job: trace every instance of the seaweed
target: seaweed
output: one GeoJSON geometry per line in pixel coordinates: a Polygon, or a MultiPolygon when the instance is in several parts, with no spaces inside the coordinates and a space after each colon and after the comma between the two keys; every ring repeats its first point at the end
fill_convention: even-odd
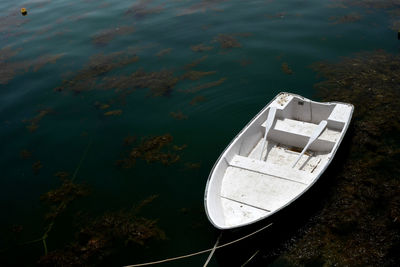
{"type": "Polygon", "coordinates": [[[61,85],[54,90],[60,92],[67,89],[72,91],[78,93],[95,89],[97,81],[104,75],[114,70],[131,64],[136,62],[140,59],[136,54],[137,49],[133,48],[129,48],[125,50],[127,51],[116,52],[108,54],[101,53],[91,56],[88,63],[76,74],[72,78],[64,80],[61,85]]]}
{"type": "Polygon", "coordinates": [[[173,48],[166,48],[168,49],[164,49],[160,51],[155,55],[160,58],[166,55],[171,53],[172,49],[173,48]]]}
{"type": "Polygon", "coordinates": [[[216,81],[210,82],[196,86],[190,89],[184,91],[184,92],[189,93],[195,93],[202,90],[217,86],[221,85],[227,78],[223,77],[225,78],[220,78],[220,79],[216,81]]]}
{"type": "Polygon", "coordinates": [[[213,50],[215,48],[212,46],[208,46],[202,43],[200,44],[191,46],[191,50],[195,52],[201,52],[213,50]]]}
{"type": "Polygon", "coordinates": [[[54,175],[60,178],[63,182],[61,186],[57,189],[45,193],[40,197],[41,201],[50,205],[50,211],[46,214],[45,218],[48,222],[43,233],[42,237],[33,240],[18,244],[19,245],[24,245],[33,244],[41,242],[43,244],[44,254],[45,258],[48,254],[47,240],[55,224],[56,220],[62,212],[66,209],[68,204],[77,198],[82,196],[87,195],[88,191],[86,186],[80,185],[75,184],[74,181],[77,176],[81,166],[90,148],[91,142],[89,142],[71,178],[69,178],[69,174],[65,172],[58,172],[54,175]]]}
{"type": "Polygon", "coordinates": [[[42,68],[44,66],[48,64],[54,64],[60,58],[64,55],[63,53],[59,54],[51,55],[45,55],[37,57],[31,60],[17,61],[12,61],[10,60],[19,53],[20,49],[13,49],[9,46],[0,49],[0,84],[6,84],[13,79],[19,73],[23,70],[28,71],[31,69],[35,72],[42,68]]]}
{"type": "Polygon", "coordinates": [[[122,210],[114,212],[108,212],[88,222],[78,230],[75,236],[75,240],[63,248],[51,252],[46,255],[42,256],[38,262],[39,266],[90,266],[100,264],[107,257],[117,253],[120,248],[136,245],[143,246],[151,240],[164,240],[166,237],[164,232],[157,226],[157,220],[153,220],[138,216],[138,212],[146,205],[152,201],[158,196],[154,195],[146,199],[130,210],[122,210]]]}
{"type": "Polygon", "coordinates": [[[360,14],[356,13],[351,13],[341,16],[332,16],[328,19],[333,22],[331,23],[333,24],[337,24],[350,23],[355,22],[361,20],[362,16],[360,14]]]}
{"type": "Polygon", "coordinates": [[[116,76],[103,78],[102,88],[107,90],[112,89],[116,89],[116,92],[124,96],[129,94],[137,89],[142,88],[142,89],[146,88],[150,89],[150,95],[154,97],[163,96],[168,96],[172,93],[173,89],[179,80],[179,78],[175,77],[172,71],[164,70],[153,72],[146,72],[140,69],[127,76],[116,76]]]}
{"type": "Polygon", "coordinates": [[[221,48],[227,50],[227,49],[238,48],[242,47],[242,46],[237,40],[234,36],[236,35],[231,34],[233,35],[223,34],[219,34],[215,39],[220,45],[221,48]]]}
{"type": "Polygon", "coordinates": [[[28,23],[29,23],[30,19],[27,19],[27,18],[20,15],[18,11],[13,11],[8,14],[8,15],[0,17],[0,33],[2,38],[6,39],[13,36],[17,36],[23,33],[19,32],[19,28],[24,25],[28,23]]]}
{"type": "Polygon", "coordinates": [[[66,53],[62,53],[58,54],[50,55],[46,55],[39,57],[40,58],[34,60],[31,64],[27,64],[28,66],[31,65],[33,69],[34,72],[36,72],[46,65],[49,64],[55,64],[57,60],[64,56],[65,54],[66,53]]]}
{"type": "Polygon", "coordinates": [[[136,163],[137,159],[141,159],[149,163],[161,162],[164,165],[170,165],[175,163],[180,160],[180,156],[178,152],[182,151],[187,145],[184,145],[180,147],[172,144],[173,138],[170,134],[166,134],[159,136],[142,138],[139,144],[130,149],[128,156],[123,159],[116,162],[117,165],[126,168],[132,168],[136,163]]]}
{"type": "Polygon", "coordinates": [[[187,69],[191,69],[198,66],[201,63],[205,61],[208,57],[209,56],[204,56],[199,59],[194,60],[194,61],[184,66],[186,67],[183,68],[187,69]]]}
{"type": "Polygon", "coordinates": [[[32,164],[32,170],[35,175],[38,175],[40,171],[43,167],[43,166],[40,160],[37,161],[32,164]]]}
{"type": "Polygon", "coordinates": [[[17,68],[15,63],[13,63],[9,62],[9,60],[18,54],[19,50],[14,50],[9,46],[5,47],[0,50],[0,84],[6,84],[11,80],[13,79],[16,74],[16,72],[17,68]]]}
{"type": "Polygon", "coordinates": [[[111,107],[110,104],[102,103],[101,103],[97,101],[94,103],[95,108],[98,109],[103,110],[107,109],[111,107]]]}
{"type": "Polygon", "coordinates": [[[378,49],[378,51],[360,53],[335,63],[316,63],[312,67],[322,75],[325,79],[315,85],[319,98],[325,101],[340,101],[352,103],[356,108],[353,116],[351,141],[349,149],[350,153],[344,164],[343,169],[332,178],[335,184],[325,198],[323,207],[293,242],[289,250],[282,256],[295,265],[307,265],[317,260],[328,266],[394,266],[398,261],[398,254],[394,253],[400,241],[399,233],[400,187],[398,159],[400,159],[400,124],[398,119],[400,115],[400,56],[390,54],[378,49]]]}
{"type": "MultiPolygon", "coordinates": [[[[347,8],[351,6],[361,7],[369,9],[369,12],[373,12],[377,10],[382,10],[386,11],[391,18],[392,22],[388,27],[394,30],[399,31],[398,24],[399,26],[398,15],[400,12],[400,0],[388,0],[384,1],[380,0],[336,0],[334,4],[330,6],[335,8],[339,7],[340,8],[347,8]]],[[[347,18],[351,20],[353,18],[347,18]]],[[[349,21],[352,22],[354,21],[349,21]]]]}
{"type": "Polygon", "coordinates": [[[206,101],[206,98],[203,96],[200,95],[195,97],[190,101],[190,105],[192,105],[193,106],[206,101]]]}
{"type": "Polygon", "coordinates": [[[282,62],[281,68],[284,73],[289,75],[293,74],[293,71],[292,70],[286,62],[284,62],[283,64],[282,62]]]}
{"type": "Polygon", "coordinates": [[[206,76],[215,74],[217,72],[215,71],[206,71],[208,72],[200,71],[195,71],[191,70],[193,71],[189,71],[182,75],[181,79],[189,79],[193,81],[201,79],[201,78],[206,76]]]}
{"type": "Polygon", "coordinates": [[[53,220],[59,216],[66,208],[71,202],[78,198],[89,195],[90,191],[87,185],[83,184],[77,184],[72,181],[73,180],[68,178],[68,174],[64,172],[59,172],[54,175],[58,177],[62,180],[61,186],[53,190],[48,191],[40,196],[40,200],[44,203],[50,205],[50,211],[46,214],[45,218],[48,220],[53,220]]]}
{"type": "Polygon", "coordinates": [[[186,8],[181,9],[178,14],[178,16],[189,15],[201,12],[207,12],[208,10],[217,11],[224,11],[221,9],[217,8],[218,5],[223,2],[228,1],[226,0],[203,0],[199,1],[186,8]]]}
{"type": "Polygon", "coordinates": [[[97,34],[92,37],[92,41],[95,45],[104,46],[108,44],[110,42],[115,38],[122,35],[125,35],[133,33],[136,29],[132,26],[117,26],[119,27],[115,27],[108,29],[102,30],[101,32],[97,34]]]}
{"type": "Polygon", "coordinates": [[[183,120],[188,119],[188,116],[183,114],[181,111],[177,111],[179,112],[170,112],[169,115],[173,118],[177,120],[183,120]]]}
{"type": "Polygon", "coordinates": [[[156,14],[160,13],[164,9],[163,5],[151,6],[150,5],[153,0],[139,0],[139,1],[131,6],[125,13],[125,15],[128,15],[136,17],[134,18],[140,19],[144,18],[151,14],[156,14]]]}
{"type": "Polygon", "coordinates": [[[53,110],[49,108],[45,109],[43,109],[38,111],[38,115],[31,119],[27,119],[23,120],[23,123],[27,123],[29,124],[25,127],[31,132],[33,132],[37,130],[39,126],[39,122],[47,115],[53,112],[53,110]]]}
{"type": "Polygon", "coordinates": [[[120,116],[122,114],[122,110],[120,109],[118,110],[114,110],[108,111],[103,114],[106,116],[120,116]]]}

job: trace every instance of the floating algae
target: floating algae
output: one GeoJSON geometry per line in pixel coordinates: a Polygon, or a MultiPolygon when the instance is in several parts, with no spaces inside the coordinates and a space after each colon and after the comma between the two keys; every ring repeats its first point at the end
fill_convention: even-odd
{"type": "Polygon", "coordinates": [[[110,42],[115,38],[119,36],[126,35],[133,33],[135,30],[135,28],[131,26],[117,26],[119,27],[114,27],[110,29],[103,30],[99,33],[93,36],[92,38],[92,42],[96,45],[106,45],[110,42]]]}
{"type": "Polygon", "coordinates": [[[187,69],[191,69],[198,66],[201,63],[205,61],[208,57],[209,56],[204,56],[199,59],[194,60],[194,61],[184,66],[186,67],[183,68],[187,69]]]}
{"type": "Polygon", "coordinates": [[[3,39],[8,39],[9,37],[21,35],[23,33],[22,32],[18,30],[25,24],[29,22],[30,20],[19,15],[17,11],[16,10],[14,11],[9,13],[8,15],[4,16],[0,16],[0,37],[3,39]]]}
{"type": "Polygon", "coordinates": [[[95,108],[98,109],[103,110],[107,109],[111,107],[110,104],[101,103],[97,101],[94,103],[95,108]]]}
{"type": "Polygon", "coordinates": [[[221,85],[227,78],[224,77],[216,81],[210,82],[196,86],[195,87],[184,91],[184,92],[191,93],[195,93],[201,90],[207,89],[213,87],[221,85]]]}
{"type": "Polygon", "coordinates": [[[183,120],[188,119],[188,116],[183,114],[181,111],[177,111],[179,112],[170,112],[169,115],[173,118],[177,120],[183,120]]]}
{"type": "Polygon", "coordinates": [[[173,71],[164,70],[153,72],[146,72],[140,69],[127,76],[116,76],[104,78],[102,84],[102,88],[107,90],[112,89],[116,89],[116,92],[120,94],[125,96],[137,89],[142,89],[146,88],[150,89],[150,95],[154,97],[163,96],[169,96],[172,92],[174,87],[180,79],[174,76],[173,71]]]}
{"type": "Polygon", "coordinates": [[[226,49],[237,48],[242,47],[242,46],[237,40],[234,36],[236,35],[231,34],[233,35],[223,34],[219,34],[215,39],[220,45],[222,49],[226,49]]]}
{"type": "Polygon", "coordinates": [[[115,110],[109,111],[104,113],[105,116],[118,116],[122,114],[122,110],[118,109],[120,110],[115,110]]]}
{"type": "Polygon", "coordinates": [[[337,24],[350,23],[355,22],[361,20],[362,16],[360,14],[356,13],[351,13],[341,16],[333,16],[328,19],[333,22],[331,23],[333,24],[337,24]]]}
{"type": "Polygon", "coordinates": [[[0,49],[0,84],[6,84],[13,79],[19,73],[24,72],[22,71],[28,72],[31,68],[35,72],[42,68],[44,66],[48,64],[54,64],[60,58],[64,55],[63,53],[59,54],[51,55],[46,55],[40,56],[30,60],[18,61],[13,61],[9,60],[17,55],[20,49],[13,49],[9,46],[0,49]]]}
{"type": "Polygon", "coordinates": [[[399,19],[398,19],[400,11],[400,0],[336,0],[334,5],[329,6],[335,8],[339,7],[342,8],[347,8],[352,6],[361,7],[369,9],[368,12],[373,12],[377,10],[382,10],[386,11],[391,18],[392,21],[390,26],[388,27],[396,31],[400,30],[398,27],[400,24],[399,19]]]}
{"type": "Polygon", "coordinates": [[[76,199],[85,196],[87,196],[90,192],[87,185],[74,183],[69,177],[68,173],[62,172],[58,172],[55,176],[59,177],[62,181],[62,185],[56,189],[47,192],[40,196],[40,200],[44,203],[50,205],[50,211],[46,214],[45,218],[51,220],[57,217],[66,209],[67,205],[76,199]]]}
{"type": "Polygon", "coordinates": [[[11,80],[13,79],[16,74],[16,70],[18,69],[16,63],[10,62],[8,61],[17,54],[19,50],[14,50],[10,48],[12,47],[5,47],[0,50],[0,84],[6,84],[11,80]]]}
{"type": "Polygon", "coordinates": [[[96,87],[96,83],[100,77],[114,70],[131,64],[137,62],[139,58],[136,54],[137,49],[133,48],[129,48],[124,51],[107,54],[100,53],[92,56],[91,57],[87,65],[86,65],[75,75],[70,79],[64,80],[61,86],[55,88],[55,91],[62,91],[68,89],[76,93],[92,90],[96,87]]]}
{"type": "Polygon", "coordinates": [[[78,174],[80,168],[86,156],[91,144],[89,141],[87,148],[82,156],[80,161],[71,178],[69,178],[69,174],[65,172],[58,172],[54,175],[58,177],[64,182],[58,189],[52,190],[42,195],[40,198],[44,203],[50,204],[50,212],[46,213],[46,218],[48,222],[43,234],[40,238],[26,242],[18,244],[19,246],[24,245],[34,244],[39,242],[43,244],[44,251],[44,255],[47,256],[48,254],[47,239],[54,226],[56,219],[66,208],[68,204],[77,198],[87,194],[88,191],[86,186],[78,185],[74,184],[74,180],[75,180],[78,174]]]}
{"type": "Polygon", "coordinates": [[[209,51],[215,48],[212,46],[208,46],[202,43],[200,44],[191,46],[191,50],[195,52],[200,52],[209,51]]]}
{"type": "Polygon", "coordinates": [[[135,146],[130,150],[129,154],[126,158],[117,161],[117,165],[125,168],[129,168],[133,167],[138,159],[142,159],[149,163],[159,162],[165,165],[170,165],[175,163],[180,160],[180,155],[176,152],[179,152],[184,149],[186,145],[180,147],[172,144],[173,138],[170,134],[166,134],[161,136],[151,137],[142,138],[141,142],[135,146]]]}
{"type": "Polygon", "coordinates": [[[40,171],[43,167],[43,166],[40,160],[37,161],[32,164],[32,170],[35,175],[38,175],[40,171]]]}
{"type": "Polygon", "coordinates": [[[318,63],[313,67],[326,79],[315,85],[322,100],[350,102],[356,106],[352,123],[350,156],[346,159],[344,169],[329,179],[336,184],[330,188],[331,192],[327,193],[323,208],[293,243],[290,248],[283,256],[294,265],[306,265],[317,261],[326,266],[396,266],[400,259],[398,254],[400,223],[400,169],[398,164],[400,157],[400,124],[398,119],[400,115],[400,56],[388,54],[383,51],[361,53],[336,63],[318,63]]]}
{"type": "Polygon", "coordinates": [[[161,12],[164,8],[162,5],[154,6],[150,6],[151,2],[153,2],[153,0],[139,0],[139,1],[131,6],[125,13],[127,15],[132,15],[136,18],[140,19],[145,17],[151,14],[157,14],[161,12]]]}
{"type": "Polygon", "coordinates": [[[60,54],[49,55],[45,55],[40,57],[36,59],[31,62],[26,63],[27,66],[32,67],[34,72],[36,72],[46,65],[49,64],[55,64],[57,60],[64,56],[64,53],[60,53],[60,54]]]}
{"type": "Polygon", "coordinates": [[[62,249],[55,250],[40,258],[38,264],[41,266],[91,266],[101,264],[109,256],[118,253],[119,249],[134,245],[144,245],[151,240],[162,240],[166,238],[164,233],[157,225],[157,220],[152,220],[138,216],[138,211],[153,200],[157,196],[151,196],[135,207],[131,210],[123,210],[107,213],[86,223],[75,235],[75,241],[66,246],[62,249]]]}
{"type": "Polygon", "coordinates": [[[208,10],[217,11],[224,11],[216,7],[221,3],[227,1],[225,0],[200,0],[202,1],[198,1],[194,4],[186,8],[181,9],[178,13],[178,16],[189,15],[201,12],[207,12],[208,10]]]}
{"type": "Polygon", "coordinates": [[[47,115],[53,112],[53,110],[48,108],[48,109],[39,110],[39,114],[35,116],[35,117],[31,119],[27,119],[23,120],[24,123],[28,123],[29,125],[26,126],[27,129],[31,132],[32,132],[36,131],[39,126],[39,122],[47,115]]]}
{"type": "Polygon", "coordinates": [[[217,72],[215,71],[205,71],[207,72],[201,71],[194,71],[192,70],[187,72],[180,78],[183,79],[189,79],[193,81],[201,79],[201,78],[206,76],[215,74],[217,72]]]}
{"type": "Polygon", "coordinates": [[[193,98],[190,102],[191,103],[189,104],[193,106],[206,101],[206,98],[205,97],[200,95],[201,96],[197,96],[193,98]]]}
{"type": "Polygon", "coordinates": [[[282,62],[281,68],[284,73],[289,75],[293,74],[293,71],[292,70],[286,62],[284,62],[283,64],[282,62]]]}
{"type": "Polygon", "coordinates": [[[166,48],[168,49],[164,49],[160,51],[155,55],[158,57],[162,57],[166,55],[171,53],[172,49],[173,48],[166,48]]]}

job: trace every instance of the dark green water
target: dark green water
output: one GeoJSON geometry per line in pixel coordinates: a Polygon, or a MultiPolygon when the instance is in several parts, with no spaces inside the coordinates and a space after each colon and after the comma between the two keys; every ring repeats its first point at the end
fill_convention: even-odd
{"type": "MultiPolygon", "coordinates": [[[[87,183],[91,193],[70,203],[63,213],[54,220],[54,226],[47,240],[48,252],[63,248],[74,240],[75,233],[82,223],[81,217],[95,218],[106,212],[128,209],[151,195],[159,196],[141,211],[140,216],[158,220],[157,224],[166,234],[166,240],[151,240],[143,246],[133,245],[110,256],[116,265],[137,263],[185,254],[214,246],[216,232],[208,222],[203,209],[203,197],[206,180],[214,162],[227,144],[248,121],[279,92],[288,91],[315,99],[314,85],[319,79],[310,64],[321,61],[335,61],[358,52],[380,49],[396,54],[398,47],[397,32],[391,29],[396,17],[385,9],[351,4],[363,1],[205,1],[111,1],[29,1],[1,1],[0,6],[0,137],[2,141],[0,157],[0,201],[2,213],[0,223],[0,243],[4,262],[11,265],[34,265],[44,253],[42,243],[21,244],[41,237],[50,221],[44,219],[49,207],[39,199],[41,195],[60,186],[62,182],[54,174],[62,170],[73,174],[83,159],[74,183],[87,183]],[[171,134],[174,140],[167,151],[173,151],[172,145],[187,146],[181,151],[175,151],[180,156],[179,161],[165,166],[161,162],[148,163],[140,158],[132,168],[122,168],[115,163],[126,157],[135,145],[124,146],[124,138],[136,135],[139,144],[144,137],[171,134]],[[183,75],[190,70],[213,73],[191,79],[183,75]],[[145,85],[139,85],[133,80],[120,78],[136,72],[145,85]],[[28,16],[22,16],[19,11],[22,6],[28,9],[28,16]],[[112,78],[120,84],[110,86],[105,82],[112,78]],[[185,118],[174,116],[178,111],[185,118]]],[[[205,261],[204,255],[179,264],[197,266],[205,261]]],[[[224,265],[220,257],[210,265],[224,265]]]]}

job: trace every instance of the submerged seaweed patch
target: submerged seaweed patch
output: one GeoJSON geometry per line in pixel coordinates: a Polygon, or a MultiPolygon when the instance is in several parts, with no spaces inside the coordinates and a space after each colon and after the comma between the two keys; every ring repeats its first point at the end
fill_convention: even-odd
{"type": "Polygon", "coordinates": [[[50,211],[45,215],[46,219],[52,220],[59,216],[66,208],[68,205],[70,203],[76,199],[85,196],[87,196],[90,192],[87,185],[83,184],[78,184],[74,183],[72,179],[69,178],[69,174],[65,172],[59,172],[54,175],[58,177],[62,180],[61,186],[53,190],[51,190],[43,194],[40,198],[40,200],[50,206],[50,211]]]}
{"type": "Polygon", "coordinates": [[[39,126],[39,122],[47,115],[53,112],[53,110],[49,108],[47,109],[43,109],[38,111],[38,113],[35,117],[31,119],[27,119],[23,120],[23,122],[29,124],[25,127],[31,132],[33,132],[37,130],[39,126]]]}
{"type": "Polygon", "coordinates": [[[172,49],[173,48],[167,48],[165,49],[161,50],[155,55],[160,58],[171,53],[172,49]]]}
{"type": "Polygon", "coordinates": [[[149,163],[161,162],[164,165],[170,165],[175,163],[180,160],[180,156],[178,152],[182,151],[187,145],[180,146],[172,145],[173,137],[169,134],[164,134],[166,135],[151,137],[147,137],[143,138],[138,145],[135,141],[135,146],[131,149],[127,157],[123,159],[116,162],[118,166],[125,168],[132,168],[136,163],[137,159],[141,159],[149,163]]]}
{"type": "Polygon", "coordinates": [[[212,46],[208,46],[202,43],[200,44],[191,46],[191,50],[195,52],[200,52],[209,51],[215,48],[212,46]]]}
{"type": "Polygon", "coordinates": [[[93,90],[96,86],[99,78],[104,75],[118,68],[121,68],[130,64],[137,62],[139,58],[136,55],[136,49],[132,48],[122,52],[117,52],[106,54],[101,53],[91,56],[89,62],[76,74],[72,78],[64,80],[61,86],[57,87],[54,91],[63,91],[67,89],[72,91],[78,93],[85,91],[93,90]]]}
{"type": "Polygon", "coordinates": [[[191,105],[193,106],[206,101],[206,98],[204,96],[200,95],[199,96],[195,96],[190,102],[190,106],[191,105]]]}
{"type": "Polygon", "coordinates": [[[333,16],[328,19],[333,22],[331,23],[334,24],[339,24],[350,23],[355,22],[361,20],[362,16],[360,14],[356,13],[351,13],[341,16],[333,16]]]}
{"type": "Polygon", "coordinates": [[[117,93],[125,96],[129,94],[137,89],[146,88],[150,89],[150,95],[155,97],[160,96],[169,96],[172,92],[174,87],[180,79],[175,77],[172,71],[164,70],[151,72],[147,72],[141,69],[140,69],[127,76],[115,76],[103,78],[101,87],[107,90],[111,89],[115,89],[117,93]]]}
{"type": "Polygon", "coordinates": [[[190,89],[184,91],[184,92],[191,93],[195,93],[202,90],[217,86],[221,85],[227,78],[223,77],[225,78],[220,78],[219,80],[210,82],[196,86],[190,89]]]}
{"type": "Polygon", "coordinates": [[[400,156],[400,124],[398,119],[400,115],[400,57],[380,51],[361,53],[336,63],[317,63],[313,67],[326,79],[315,85],[322,100],[331,101],[336,100],[355,104],[355,111],[352,124],[353,132],[351,139],[350,155],[346,162],[343,170],[334,177],[330,177],[335,183],[321,211],[313,221],[293,243],[283,257],[296,265],[307,265],[317,260],[326,266],[393,266],[400,261],[399,255],[396,251],[400,242],[400,197],[400,170],[398,163],[400,156]]]}
{"type": "Polygon", "coordinates": [[[188,116],[184,114],[180,111],[176,112],[170,112],[169,115],[173,118],[177,120],[184,120],[188,118],[188,116]]]}
{"type": "Polygon", "coordinates": [[[131,15],[138,19],[144,18],[149,15],[152,14],[156,14],[160,13],[164,9],[163,5],[156,5],[158,6],[151,5],[151,2],[153,2],[153,0],[139,0],[128,9],[125,13],[127,15],[131,15]]]}
{"type": "Polygon", "coordinates": [[[99,33],[93,36],[92,38],[92,42],[96,45],[106,45],[110,42],[115,38],[119,36],[126,35],[133,33],[135,30],[135,28],[131,26],[117,26],[119,27],[114,27],[109,29],[103,30],[99,33]]]}
{"type": "Polygon", "coordinates": [[[282,62],[281,69],[284,73],[289,75],[293,74],[293,71],[292,70],[286,62],[284,62],[283,64],[282,62]]]}
{"type": "Polygon", "coordinates": [[[220,34],[214,39],[221,45],[219,46],[223,49],[227,49],[238,48],[243,47],[235,37],[235,35],[221,34],[220,34]]]}
{"type": "Polygon", "coordinates": [[[0,84],[6,84],[10,81],[15,78],[16,75],[25,71],[26,72],[32,69],[35,72],[39,70],[48,64],[55,64],[58,59],[60,58],[65,54],[44,55],[36,57],[37,58],[21,61],[12,61],[11,59],[19,53],[20,49],[13,49],[9,46],[1,49],[0,52],[0,84]]]}
{"type": "Polygon", "coordinates": [[[152,220],[137,215],[143,207],[153,201],[158,196],[151,196],[130,210],[121,210],[114,212],[108,212],[96,218],[89,220],[82,225],[75,235],[75,240],[61,249],[54,250],[46,255],[42,256],[38,262],[39,266],[93,266],[102,263],[109,255],[117,254],[119,249],[134,245],[144,245],[151,240],[162,240],[166,238],[165,233],[157,226],[157,220],[152,220]]]}

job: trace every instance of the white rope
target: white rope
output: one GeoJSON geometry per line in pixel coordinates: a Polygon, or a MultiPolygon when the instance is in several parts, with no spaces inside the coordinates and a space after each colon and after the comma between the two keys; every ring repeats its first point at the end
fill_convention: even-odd
{"type": "Polygon", "coordinates": [[[151,265],[163,263],[177,260],[191,257],[209,252],[213,250],[214,250],[228,246],[243,240],[256,234],[271,226],[273,224],[271,223],[247,235],[232,241],[216,247],[189,254],[181,256],[169,258],[162,260],[144,263],[130,265],[124,266],[127,267],[135,267],[151,265]]]}
{"type": "Polygon", "coordinates": [[[218,245],[220,239],[222,235],[222,232],[221,232],[213,248],[213,249],[207,259],[204,265],[202,266],[205,267],[206,267],[211,259],[218,245]]]}

